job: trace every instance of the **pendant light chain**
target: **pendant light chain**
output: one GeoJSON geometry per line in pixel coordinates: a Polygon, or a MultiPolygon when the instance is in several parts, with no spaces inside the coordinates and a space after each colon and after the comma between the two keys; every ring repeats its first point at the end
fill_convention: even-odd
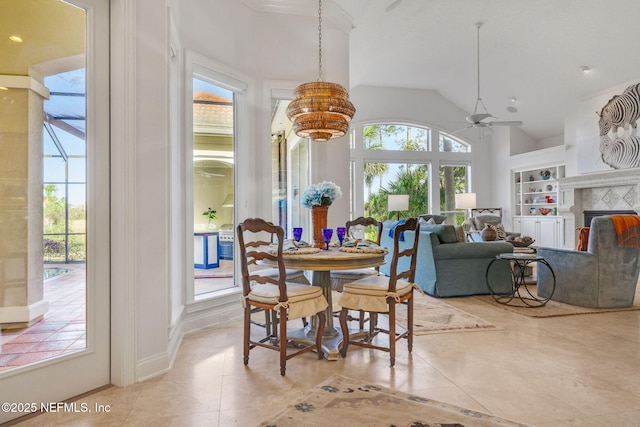
{"type": "Polygon", "coordinates": [[[322,0],[319,0],[318,17],[318,31],[319,35],[318,40],[318,62],[319,66],[318,73],[318,80],[319,82],[323,81],[322,76],[322,0]]]}
{"type": "Polygon", "coordinates": [[[324,82],[322,78],[322,0],[318,0],[318,80],[315,82],[303,83],[294,90],[294,98],[288,105],[286,109],[286,115],[293,123],[293,132],[301,138],[309,138],[317,143],[344,136],[349,131],[349,123],[355,113],[355,108],[349,100],[348,93],[344,87],[337,83],[324,82]]]}

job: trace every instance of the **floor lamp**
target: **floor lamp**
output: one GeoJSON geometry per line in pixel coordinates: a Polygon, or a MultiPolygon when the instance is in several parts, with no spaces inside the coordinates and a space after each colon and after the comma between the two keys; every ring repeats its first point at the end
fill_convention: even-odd
{"type": "Polygon", "coordinates": [[[467,210],[466,218],[462,225],[465,232],[469,232],[472,227],[472,223],[470,219],[471,215],[471,209],[476,208],[476,193],[459,193],[455,195],[455,209],[463,209],[467,210]]]}
{"type": "Polygon", "coordinates": [[[388,212],[397,212],[397,219],[399,222],[400,216],[400,212],[409,210],[409,195],[388,195],[388,212]]]}

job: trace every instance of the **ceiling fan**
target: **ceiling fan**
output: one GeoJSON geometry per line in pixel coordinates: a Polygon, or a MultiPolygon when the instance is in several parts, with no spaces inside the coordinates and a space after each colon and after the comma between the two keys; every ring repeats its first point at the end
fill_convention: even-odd
{"type": "Polygon", "coordinates": [[[503,121],[489,120],[496,118],[489,113],[480,96],[480,29],[484,23],[478,21],[475,25],[477,29],[477,97],[473,114],[470,115],[465,118],[468,124],[470,125],[453,133],[457,133],[470,128],[482,128],[496,126],[517,126],[522,125],[522,121],[503,121]],[[478,107],[481,105],[485,112],[478,112],[478,107]]]}

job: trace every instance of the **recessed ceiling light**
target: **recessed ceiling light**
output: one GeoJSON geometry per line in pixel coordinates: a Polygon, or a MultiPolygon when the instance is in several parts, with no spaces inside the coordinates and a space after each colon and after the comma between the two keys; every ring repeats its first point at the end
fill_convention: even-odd
{"type": "Polygon", "coordinates": [[[517,98],[515,97],[511,97],[510,100],[511,103],[513,103],[517,102],[517,98]]]}
{"type": "Polygon", "coordinates": [[[579,67],[579,71],[580,71],[584,74],[585,74],[591,71],[591,68],[585,65],[583,65],[579,67]]]}
{"type": "Polygon", "coordinates": [[[24,41],[23,40],[21,37],[14,35],[10,36],[9,35],[9,39],[14,42],[20,43],[24,41]]]}
{"type": "Polygon", "coordinates": [[[514,113],[518,112],[518,109],[516,107],[512,106],[509,106],[506,108],[508,112],[514,113]]]}

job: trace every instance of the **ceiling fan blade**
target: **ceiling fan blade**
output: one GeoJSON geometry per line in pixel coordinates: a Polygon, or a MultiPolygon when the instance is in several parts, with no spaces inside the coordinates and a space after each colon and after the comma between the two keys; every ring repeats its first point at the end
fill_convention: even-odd
{"type": "Polygon", "coordinates": [[[471,125],[464,128],[460,129],[459,129],[455,131],[449,133],[450,135],[454,135],[460,133],[469,129],[475,126],[471,125]]]}
{"type": "Polygon", "coordinates": [[[485,124],[489,126],[519,126],[523,124],[523,122],[521,121],[495,121],[491,122],[486,122],[485,124]]]}

